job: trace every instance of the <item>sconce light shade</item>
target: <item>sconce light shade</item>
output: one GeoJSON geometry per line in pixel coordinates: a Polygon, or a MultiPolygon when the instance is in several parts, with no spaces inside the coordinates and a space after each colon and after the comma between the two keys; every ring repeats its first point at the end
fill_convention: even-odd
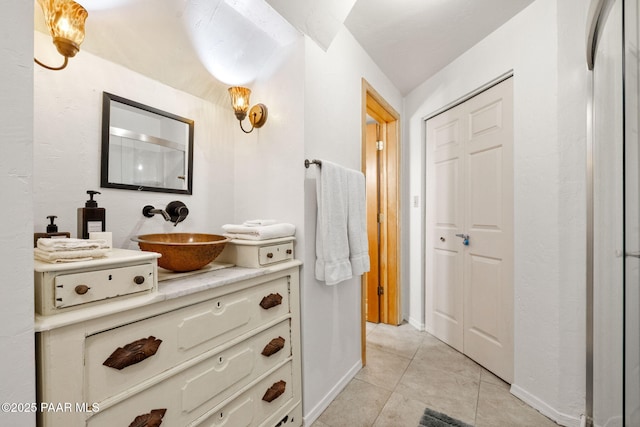
{"type": "Polygon", "coordinates": [[[239,120],[241,129],[246,133],[250,133],[255,128],[260,128],[266,123],[268,112],[267,107],[263,104],[255,104],[249,111],[251,89],[243,87],[231,87],[229,90],[232,106],[237,119],[239,120]],[[252,125],[252,129],[248,131],[243,128],[242,121],[247,117],[247,112],[249,112],[249,120],[252,125]]]}
{"type": "Polygon", "coordinates": [[[243,87],[229,87],[229,92],[231,99],[232,107],[234,110],[236,116],[241,122],[245,118],[249,108],[251,90],[247,88],[243,87]]]}
{"type": "Polygon", "coordinates": [[[85,23],[88,13],[81,5],[72,0],[38,0],[43,11],[46,24],[52,36],[55,45],[59,53],[65,57],[64,64],[60,67],[51,67],[44,64],[34,58],[35,62],[48,69],[57,70],[63,69],[67,64],[68,58],[76,55],[85,36],[85,23]]]}

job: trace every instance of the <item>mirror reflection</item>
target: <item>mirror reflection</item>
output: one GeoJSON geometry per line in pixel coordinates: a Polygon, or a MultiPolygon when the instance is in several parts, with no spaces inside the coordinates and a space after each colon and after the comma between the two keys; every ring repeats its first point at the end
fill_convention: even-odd
{"type": "Polygon", "coordinates": [[[101,187],[186,194],[192,194],[193,158],[193,120],[184,118],[105,92],[103,97],[102,151],[101,172],[101,187]]]}

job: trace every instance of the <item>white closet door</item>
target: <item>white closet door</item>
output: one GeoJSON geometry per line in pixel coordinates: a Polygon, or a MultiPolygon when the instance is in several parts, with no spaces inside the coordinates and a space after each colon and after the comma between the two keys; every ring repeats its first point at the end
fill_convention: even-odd
{"type": "Polygon", "coordinates": [[[427,302],[427,323],[429,332],[475,360],[508,382],[513,380],[513,97],[512,79],[508,79],[459,105],[427,121],[427,302]]]}
{"type": "Polygon", "coordinates": [[[427,298],[427,331],[461,352],[463,351],[463,247],[461,239],[455,235],[464,232],[463,208],[464,198],[464,171],[463,160],[464,140],[463,119],[456,107],[427,121],[427,183],[428,187],[426,200],[427,216],[427,298]]]}

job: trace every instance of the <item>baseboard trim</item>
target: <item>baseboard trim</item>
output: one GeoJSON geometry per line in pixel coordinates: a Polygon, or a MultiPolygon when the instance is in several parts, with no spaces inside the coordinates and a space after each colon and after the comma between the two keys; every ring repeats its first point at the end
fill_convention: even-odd
{"type": "Polygon", "coordinates": [[[425,331],[425,324],[422,322],[414,318],[410,317],[408,319],[408,323],[419,331],[425,331]]]}
{"type": "Polygon", "coordinates": [[[554,408],[545,402],[518,386],[519,385],[512,384],[510,390],[511,394],[515,396],[544,415],[548,417],[560,425],[570,427],[580,427],[581,423],[580,416],[575,417],[558,411],[554,408]]]}
{"type": "Polygon", "coordinates": [[[318,404],[307,413],[303,415],[304,426],[309,426],[318,419],[322,413],[333,401],[338,395],[356,375],[362,367],[362,360],[358,360],[358,362],[350,369],[347,372],[329,392],[325,396],[318,404]]]}

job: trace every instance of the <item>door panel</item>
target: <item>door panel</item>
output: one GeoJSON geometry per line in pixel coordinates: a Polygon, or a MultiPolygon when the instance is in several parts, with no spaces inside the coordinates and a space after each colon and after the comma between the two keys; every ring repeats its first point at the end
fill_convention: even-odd
{"type": "Polygon", "coordinates": [[[468,146],[468,183],[465,204],[467,211],[465,228],[470,236],[470,243],[465,254],[464,307],[465,324],[464,343],[465,353],[509,383],[513,381],[513,168],[513,95],[512,78],[485,91],[467,101],[470,120],[470,138],[468,146]]]}
{"type": "Polygon", "coordinates": [[[502,99],[499,99],[494,102],[483,106],[471,112],[469,116],[470,122],[470,137],[472,140],[486,133],[495,131],[499,131],[502,126],[502,99]]]}
{"type": "Polygon", "coordinates": [[[432,255],[428,260],[429,265],[428,269],[433,275],[433,286],[427,289],[433,302],[430,312],[431,323],[429,331],[434,335],[458,350],[462,352],[463,338],[462,274],[463,258],[458,239],[455,235],[462,232],[462,191],[460,187],[462,170],[461,161],[460,121],[455,115],[445,112],[428,123],[427,132],[433,144],[427,147],[431,149],[432,168],[428,168],[430,179],[437,183],[432,193],[428,194],[427,207],[429,213],[431,232],[429,239],[432,255]]]}
{"type": "Polygon", "coordinates": [[[513,88],[512,79],[508,79],[427,121],[427,190],[426,205],[427,225],[426,296],[427,330],[443,341],[466,354],[508,382],[513,380],[513,88]],[[468,245],[457,235],[469,235],[468,245]]]}
{"type": "Polygon", "coordinates": [[[491,229],[497,231],[501,230],[503,197],[502,192],[502,151],[501,146],[490,150],[476,153],[471,153],[469,160],[470,164],[469,168],[470,190],[470,223],[471,227],[476,228],[491,229]]]}
{"type": "Polygon", "coordinates": [[[436,206],[436,227],[444,229],[457,228],[460,224],[459,215],[460,211],[459,204],[459,177],[460,171],[458,159],[451,159],[435,165],[436,171],[436,179],[438,183],[435,200],[436,206]]]}
{"type": "Polygon", "coordinates": [[[432,334],[436,336],[459,351],[463,350],[463,342],[462,338],[463,328],[462,293],[461,262],[462,258],[460,253],[436,248],[434,252],[434,281],[437,285],[433,288],[433,315],[432,334]]]}
{"type": "Polygon", "coordinates": [[[475,334],[490,340],[494,343],[499,342],[499,338],[501,302],[501,290],[499,284],[500,282],[502,262],[500,260],[478,256],[471,256],[471,277],[469,317],[468,321],[472,326],[468,329],[475,334]]]}

